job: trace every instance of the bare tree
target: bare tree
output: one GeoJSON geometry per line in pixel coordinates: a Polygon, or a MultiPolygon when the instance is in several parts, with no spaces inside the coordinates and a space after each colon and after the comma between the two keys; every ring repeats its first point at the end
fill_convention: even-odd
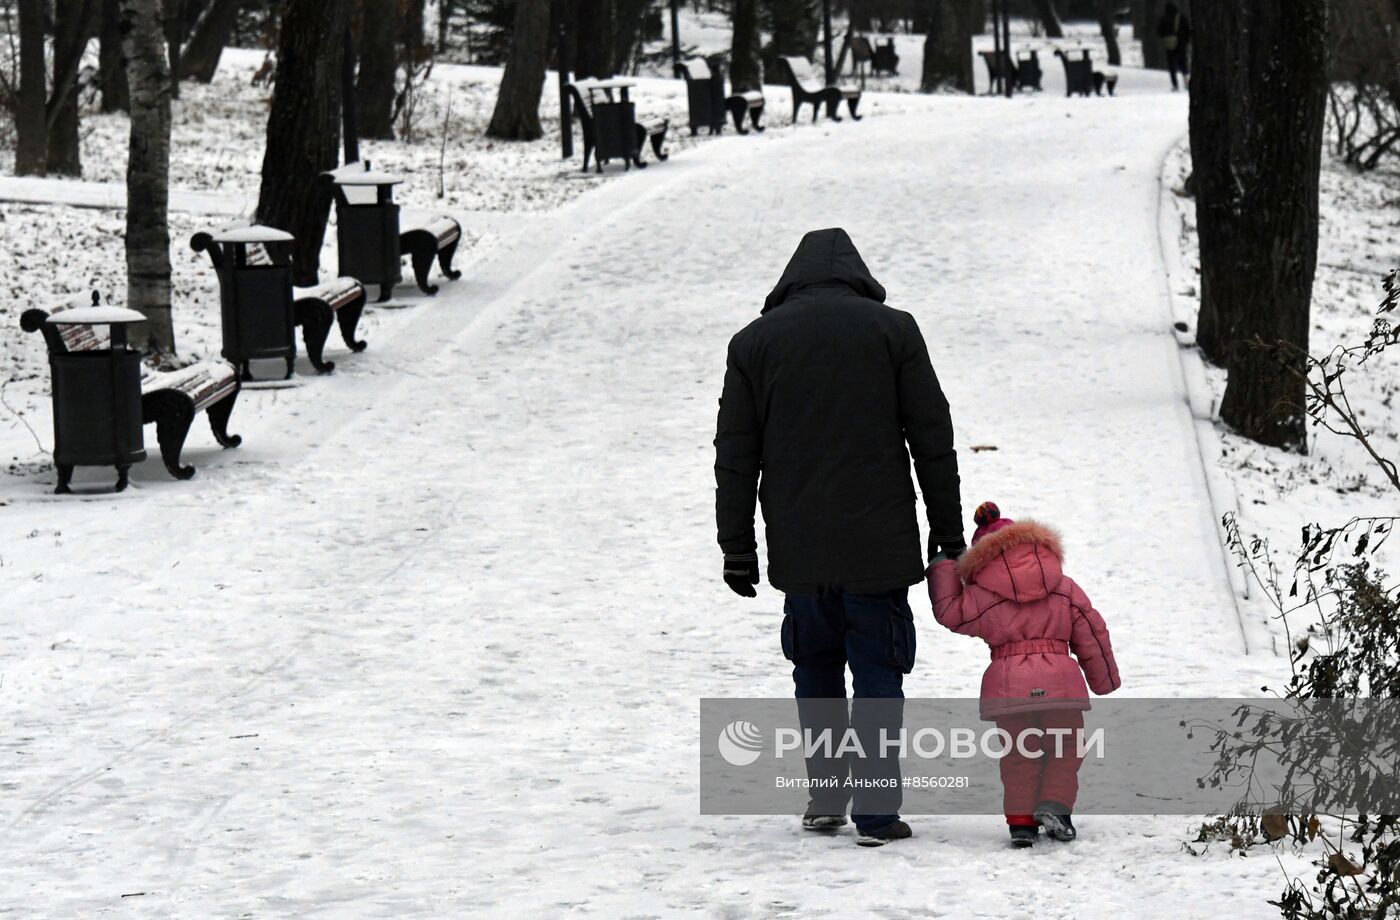
{"type": "Polygon", "coordinates": [[[1197,340],[1205,356],[1230,370],[1221,410],[1222,419],[1244,435],[1265,444],[1306,451],[1306,425],[1299,374],[1260,349],[1243,344],[1258,340],[1284,344],[1297,353],[1307,352],[1310,305],[1318,238],[1318,192],[1326,87],[1327,0],[1293,0],[1286,11],[1273,0],[1240,0],[1230,3],[1196,4],[1195,73],[1191,83],[1190,131],[1201,260],[1201,304],[1197,340]]]}
{"type": "Polygon", "coordinates": [[[288,0],[284,6],[278,48],[278,61],[268,125],[257,216],[259,222],[293,233],[294,276],[298,284],[309,285],[317,282],[320,254],[330,203],[329,194],[318,178],[321,173],[336,166],[339,152],[342,66],[349,15],[348,0],[288,0]]]}
{"type": "Polygon", "coordinates": [[[122,35],[120,29],[120,0],[102,0],[100,31],[99,71],[98,78],[101,94],[101,112],[129,111],[129,94],[125,56],[122,46],[122,35]]]}
{"type": "Polygon", "coordinates": [[[19,0],[18,17],[20,36],[20,72],[16,106],[16,146],[15,167],[17,175],[36,175],[45,173],[47,157],[45,27],[45,0],[19,0]]]}
{"type": "Polygon", "coordinates": [[[211,6],[198,21],[182,54],[179,74],[182,79],[193,79],[202,83],[208,83],[212,81],[223,51],[232,37],[241,5],[241,0],[214,0],[211,6]]]}
{"type": "Polygon", "coordinates": [[[543,134],[539,119],[539,107],[547,63],[550,13],[549,0],[516,0],[515,20],[509,56],[506,62],[493,115],[486,133],[493,137],[515,140],[535,140],[543,134]]]}
{"type": "Polygon", "coordinates": [[[54,29],[51,95],[47,104],[46,122],[48,134],[46,167],[48,172],[76,176],[81,176],[78,93],[77,86],[84,51],[96,25],[100,9],[97,0],[54,0],[54,29]]]}
{"type": "Polygon", "coordinates": [[[1121,66],[1122,62],[1121,52],[1117,37],[1117,28],[1116,15],[1119,4],[1116,0],[1094,0],[1094,9],[1106,47],[1107,58],[1109,66],[1121,66]]]}
{"type": "Polygon", "coordinates": [[[363,0],[362,25],[356,54],[359,64],[355,90],[355,108],[357,129],[360,137],[390,139],[394,138],[393,119],[396,74],[398,69],[398,44],[399,25],[398,16],[399,0],[363,0]]]}
{"type": "Polygon", "coordinates": [[[974,81],[971,41],[980,6],[977,0],[932,0],[929,4],[929,26],[925,41],[921,91],[932,92],[950,84],[963,92],[974,92],[974,81]]]}
{"type": "Polygon", "coordinates": [[[735,91],[761,90],[761,44],[758,26],[758,0],[734,0],[731,8],[732,22],[732,38],[730,80],[735,91]]]}
{"type": "Polygon", "coordinates": [[[1054,0],[1032,0],[1034,9],[1041,22],[1047,37],[1056,38],[1064,38],[1064,32],[1062,23],[1055,5],[1054,0]]]}
{"type": "Polygon", "coordinates": [[[127,176],[126,245],[128,306],[145,314],[148,320],[135,328],[133,336],[149,350],[169,355],[175,351],[171,306],[171,269],[168,224],[168,191],[171,115],[171,85],[163,33],[162,0],[120,0],[120,26],[128,69],[131,108],[127,176]]]}

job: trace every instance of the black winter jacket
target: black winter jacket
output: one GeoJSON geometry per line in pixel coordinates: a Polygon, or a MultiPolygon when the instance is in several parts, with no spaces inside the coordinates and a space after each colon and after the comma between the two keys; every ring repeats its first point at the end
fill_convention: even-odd
{"type": "Polygon", "coordinates": [[[876,593],[916,584],[924,575],[915,495],[909,472],[911,454],[927,507],[931,544],[961,544],[962,533],[959,480],[950,414],[914,317],[884,305],[885,291],[872,277],[844,229],[826,229],[806,234],[759,316],[731,339],[715,440],[718,540],[725,555],[755,552],[755,499],[761,500],[768,547],[768,577],[774,588],[791,593],[811,593],[825,587],[840,587],[851,593],[876,593]]]}

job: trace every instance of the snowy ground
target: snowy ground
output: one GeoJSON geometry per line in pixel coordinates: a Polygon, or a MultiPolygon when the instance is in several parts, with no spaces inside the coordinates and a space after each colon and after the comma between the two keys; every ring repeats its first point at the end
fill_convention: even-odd
{"type": "MultiPolygon", "coordinates": [[[[1185,97],[1146,93],[1118,100],[884,97],[866,120],[700,143],[659,167],[594,184],[539,173],[549,208],[508,201],[459,282],[380,317],[367,352],[294,389],[245,392],[232,418],[245,446],[223,453],[197,425],[189,453],[200,477],[178,484],[148,461],[126,494],[59,499],[26,428],[6,414],[0,448],[21,461],[0,487],[0,580],[10,615],[0,627],[0,790],[0,916],[301,917],[766,915],[920,917],[1269,917],[1280,882],[1275,861],[1183,853],[1189,818],[1083,818],[1081,842],[1010,854],[998,818],[913,818],[916,839],[878,852],[800,834],[794,819],[701,817],[696,790],[698,699],[790,692],[777,635],[781,599],[769,588],[746,604],[720,585],[712,521],[712,430],[727,338],[753,316],[804,229],[844,225],[897,305],[916,314],[951,402],[961,444],[999,448],[962,454],[966,505],[993,498],[1012,516],[1033,513],[1063,527],[1072,571],[1108,618],[1129,695],[1251,695],[1284,664],[1246,643],[1221,558],[1182,376],[1157,233],[1161,161],[1185,130],[1185,97]]],[[[916,596],[922,642],[911,695],[973,694],[986,657],[982,646],[939,630],[916,596]]],[[[41,443],[52,444],[42,407],[42,348],[4,317],[6,349],[27,349],[32,377],[12,384],[41,443]]],[[[113,233],[109,216],[82,210],[58,233],[113,233]]]]}
{"type": "MultiPolygon", "coordinates": [[[[1223,474],[1218,483],[1225,510],[1236,510],[1245,535],[1268,539],[1279,567],[1290,575],[1299,548],[1299,530],[1306,521],[1336,527],[1358,513],[1375,513],[1394,504],[1394,491],[1359,443],[1319,428],[1312,429],[1307,457],[1270,449],[1236,435],[1218,421],[1218,406],[1226,385],[1227,373],[1188,356],[1188,364],[1199,367],[1197,413],[1205,422],[1204,440],[1206,457],[1223,474]]],[[[1325,159],[1321,185],[1319,251],[1313,301],[1309,351],[1320,356],[1339,346],[1359,344],[1366,338],[1382,298],[1384,277],[1400,265],[1394,208],[1400,189],[1400,174],[1389,163],[1373,173],[1358,173],[1331,159],[1325,159]]],[[[1183,141],[1169,154],[1164,171],[1163,228],[1177,314],[1190,328],[1184,339],[1192,339],[1199,305],[1199,262],[1193,200],[1181,193],[1190,170],[1189,148],[1183,141]]],[[[1400,456],[1400,426],[1394,417],[1393,402],[1399,389],[1395,355],[1383,355],[1347,375],[1349,397],[1384,457],[1400,456]]],[[[1274,614],[1255,585],[1239,579],[1247,621],[1260,624],[1274,614]]],[[[1400,547],[1386,545],[1373,558],[1385,569],[1393,572],[1400,561],[1400,547]]],[[[1290,624],[1296,632],[1312,619],[1298,614],[1290,624]]],[[[1273,624],[1273,634],[1282,636],[1280,624],[1273,624]]]]}

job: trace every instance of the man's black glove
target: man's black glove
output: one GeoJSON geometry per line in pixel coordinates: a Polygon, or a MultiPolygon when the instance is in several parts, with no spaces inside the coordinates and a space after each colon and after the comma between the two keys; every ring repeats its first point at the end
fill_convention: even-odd
{"type": "Polygon", "coordinates": [[[941,551],[948,560],[955,561],[966,551],[966,544],[961,538],[954,542],[939,544],[930,543],[931,547],[931,556],[941,551]]]}
{"type": "Polygon", "coordinates": [[[723,577],[726,584],[737,594],[744,597],[756,597],[757,592],[754,586],[759,583],[759,567],[756,553],[733,555],[725,554],[724,561],[723,577]]]}

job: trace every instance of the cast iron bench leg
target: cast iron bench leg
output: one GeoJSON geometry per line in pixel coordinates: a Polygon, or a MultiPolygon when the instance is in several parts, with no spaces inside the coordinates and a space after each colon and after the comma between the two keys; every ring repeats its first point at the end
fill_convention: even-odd
{"type": "Polygon", "coordinates": [[[70,484],[74,469],[74,465],[56,464],[56,468],[58,480],[54,494],[71,494],[70,484]]]}
{"type": "Polygon", "coordinates": [[[450,280],[456,280],[460,278],[462,273],[452,267],[452,262],[460,241],[460,237],[442,248],[438,253],[438,259],[440,270],[450,280]]]}
{"type": "Polygon", "coordinates": [[[662,149],[667,132],[664,130],[658,133],[650,135],[650,140],[653,151],[658,161],[666,161],[669,157],[669,153],[664,153],[662,149]]]}
{"type": "Polygon", "coordinates": [[[843,120],[839,113],[839,107],[843,96],[839,90],[833,89],[826,94],[825,100],[828,118],[835,122],[839,122],[843,120]]]}
{"type": "Polygon", "coordinates": [[[237,448],[242,442],[241,436],[229,434],[227,426],[239,392],[236,390],[224,398],[210,405],[207,409],[207,413],[212,431],[218,443],[225,449],[237,448]]]}
{"type": "Polygon", "coordinates": [[[765,109],[765,105],[761,104],[749,109],[749,115],[753,130],[757,132],[761,133],[765,130],[760,121],[765,109]]]}
{"type": "Polygon", "coordinates": [[[187,480],[195,476],[195,467],[180,465],[180,455],[195,414],[193,403],[186,395],[173,390],[163,390],[148,394],[143,399],[143,411],[147,422],[154,421],[157,427],[157,438],[163,462],[171,476],[179,480],[187,480]]]}
{"type": "Polygon", "coordinates": [[[856,112],[860,101],[860,97],[847,97],[847,102],[849,113],[852,119],[858,121],[863,117],[856,112]]]}
{"type": "Polygon", "coordinates": [[[436,254],[436,241],[431,234],[411,234],[411,260],[417,284],[422,292],[429,295],[434,295],[438,292],[439,287],[430,283],[429,278],[430,271],[436,254]]]}
{"type": "Polygon", "coordinates": [[[332,312],[328,306],[319,302],[305,302],[297,304],[298,321],[303,331],[303,339],[309,360],[317,371],[323,374],[333,372],[335,363],[323,360],[324,347],[332,325],[332,312]]]}
{"type": "Polygon", "coordinates": [[[748,131],[743,122],[744,113],[748,106],[746,101],[741,98],[736,97],[727,100],[726,106],[730,114],[736,130],[741,135],[746,135],[748,131]]]}
{"type": "Polygon", "coordinates": [[[116,467],[118,475],[117,481],[114,488],[114,492],[121,492],[125,490],[129,483],[129,476],[130,464],[123,464],[116,467]]]}
{"type": "Polygon", "coordinates": [[[360,295],[356,300],[341,307],[336,313],[337,321],[345,344],[354,352],[358,353],[366,349],[368,342],[355,339],[355,332],[364,307],[364,296],[360,295]]]}

